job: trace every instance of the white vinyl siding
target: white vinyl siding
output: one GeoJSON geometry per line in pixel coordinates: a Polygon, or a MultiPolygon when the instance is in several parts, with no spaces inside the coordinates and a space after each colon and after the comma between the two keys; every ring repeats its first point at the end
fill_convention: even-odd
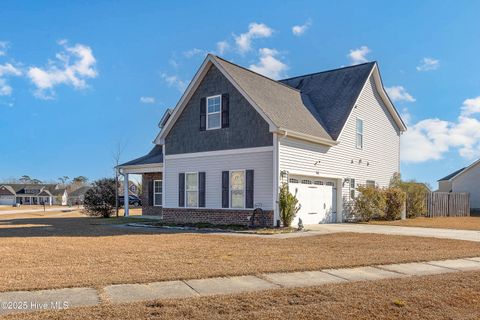
{"type": "MultiPolygon", "coordinates": [[[[292,174],[323,177],[350,178],[355,179],[356,185],[365,184],[367,180],[373,180],[381,187],[388,186],[391,178],[394,173],[399,171],[400,132],[374,86],[374,79],[370,77],[348,119],[338,140],[339,144],[331,147],[288,137],[279,138],[279,161],[280,171],[286,170],[292,174]],[[356,144],[357,134],[357,118],[363,119],[363,149],[358,149],[356,144]]],[[[350,190],[349,183],[344,183],[342,190],[342,197],[347,201],[350,197],[350,190]]]]}
{"type": "Polygon", "coordinates": [[[452,192],[466,192],[470,193],[470,208],[480,209],[480,164],[477,165],[467,170],[452,180],[452,192]]]}
{"type": "Polygon", "coordinates": [[[222,171],[235,171],[241,169],[254,170],[254,204],[259,204],[263,210],[272,210],[273,200],[272,190],[273,190],[273,151],[263,151],[261,152],[254,152],[231,154],[202,155],[198,157],[190,158],[184,158],[166,159],[168,163],[164,172],[164,180],[168,182],[165,191],[165,202],[164,207],[169,208],[178,208],[178,174],[182,172],[193,172],[191,171],[205,172],[205,187],[206,191],[205,206],[208,209],[222,209],[222,171]]]}

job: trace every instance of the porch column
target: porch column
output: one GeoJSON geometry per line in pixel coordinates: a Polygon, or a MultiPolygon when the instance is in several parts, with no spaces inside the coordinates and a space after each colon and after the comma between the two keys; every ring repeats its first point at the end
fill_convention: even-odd
{"type": "Polygon", "coordinates": [[[129,177],[128,173],[124,173],[124,215],[125,217],[129,216],[129,177]]]}

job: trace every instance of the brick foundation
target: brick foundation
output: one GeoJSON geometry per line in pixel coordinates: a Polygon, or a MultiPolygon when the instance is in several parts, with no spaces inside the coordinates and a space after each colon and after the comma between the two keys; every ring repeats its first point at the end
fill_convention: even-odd
{"type": "MultiPolygon", "coordinates": [[[[163,221],[170,223],[197,223],[202,222],[223,225],[231,224],[242,225],[251,225],[250,218],[253,214],[253,210],[214,209],[202,209],[180,208],[163,208],[162,212],[163,214],[163,221]]],[[[265,219],[265,223],[267,227],[273,227],[273,211],[264,211],[265,219]]],[[[257,215],[255,218],[255,225],[259,225],[260,220],[257,215]]]]}
{"type": "Polygon", "coordinates": [[[154,180],[162,180],[163,173],[160,172],[156,173],[146,173],[142,175],[142,197],[141,195],[142,203],[142,215],[162,216],[162,207],[157,206],[153,206],[152,199],[150,199],[149,194],[150,182],[154,180]]]}

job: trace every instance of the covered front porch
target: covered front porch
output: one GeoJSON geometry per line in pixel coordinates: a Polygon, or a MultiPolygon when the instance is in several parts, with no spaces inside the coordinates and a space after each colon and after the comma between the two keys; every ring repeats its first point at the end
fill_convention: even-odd
{"type": "MultiPolygon", "coordinates": [[[[151,151],[146,155],[117,166],[118,173],[123,176],[124,181],[128,182],[130,178],[130,175],[141,175],[142,179],[142,191],[140,195],[142,202],[142,215],[153,215],[162,216],[163,200],[163,149],[161,145],[155,145],[151,151]]],[[[123,193],[124,199],[124,211],[125,216],[129,216],[129,190],[128,183],[124,183],[124,188],[123,193]]]]}

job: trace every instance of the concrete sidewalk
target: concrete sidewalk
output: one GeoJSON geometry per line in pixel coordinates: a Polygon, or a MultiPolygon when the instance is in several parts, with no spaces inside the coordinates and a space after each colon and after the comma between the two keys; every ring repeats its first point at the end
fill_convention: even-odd
{"type": "Polygon", "coordinates": [[[48,212],[54,212],[58,211],[63,212],[70,212],[74,211],[81,210],[84,208],[82,207],[64,207],[48,208],[48,207],[44,210],[43,208],[35,209],[27,209],[7,210],[0,210],[0,215],[19,214],[27,213],[48,212]]]}
{"type": "Polygon", "coordinates": [[[344,283],[356,281],[375,281],[375,280],[429,275],[472,270],[480,270],[480,257],[460,259],[385,265],[367,266],[351,268],[329,269],[318,271],[314,271],[279,273],[270,273],[254,275],[198,279],[179,281],[167,281],[142,284],[119,284],[106,286],[101,291],[101,299],[99,292],[93,288],[73,288],[50,290],[8,292],[0,293],[0,316],[16,312],[28,312],[52,309],[61,309],[80,306],[91,306],[103,303],[125,303],[141,301],[195,297],[214,295],[233,294],[273,289],[316,286],[335,283],[344,283]]]}
{"type": "Polygon", "coordinates": [[[319,233],[317,234],[336,233],[346,232],[363,233],[371,233],[391,235],[416,236],[421,237],[428,237],[450,239],[480,242],[480,231],[432,228],[416,227],[391,226],[381,225],[372,225],[348,223],[343,223],[341,224],[328,224],[306,225],[305,228],[308,229],[310,234],[319,233]]]}

